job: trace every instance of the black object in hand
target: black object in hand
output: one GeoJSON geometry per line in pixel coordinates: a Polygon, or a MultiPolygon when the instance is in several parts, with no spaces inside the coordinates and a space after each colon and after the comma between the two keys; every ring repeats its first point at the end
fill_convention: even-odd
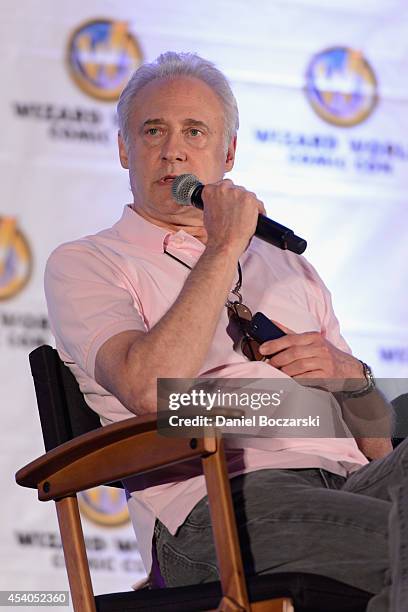
{"type": "Polygon", "coordinates": [[[249,324],[248,334],[253,338],[260,344],[269,340],[273,340],[281,337],[287,334],[282,330],[267,317],[261,312],[257,312],[252,318],[249,324]]]}

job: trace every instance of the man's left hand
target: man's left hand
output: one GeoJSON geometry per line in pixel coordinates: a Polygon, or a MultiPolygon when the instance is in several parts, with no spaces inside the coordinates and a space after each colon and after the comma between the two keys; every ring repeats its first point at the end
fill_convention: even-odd
{"type": "MultiPolygon", "coordinates": [[[[273,355],[267,362],[292,378],[311,379],[320,379],[318,384],[327,388],[332,391],[341,390],[347,379],[362,379],[361,387],[364,386],[364,374],[362,364],[353,356],[338,349],[333,345],[319,332],[312,332],[296,333],[279,323],[275,323],[288,334],[280,338],[263,343],[259,349],[262,355],[273,355]]],[[[311,380],[309,385],[314,386],[311,380]]]]}

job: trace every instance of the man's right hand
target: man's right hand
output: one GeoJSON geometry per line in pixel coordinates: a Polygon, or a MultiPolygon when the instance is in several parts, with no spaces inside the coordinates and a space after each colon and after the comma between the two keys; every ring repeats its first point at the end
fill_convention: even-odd
{"type": "Polygon", "coordinates": [[[231,180],[225,179],[216,183],[205,185],[202,194],[204,205],[204,223],[207,233],[207,249],[214,249],[227,248],[237,259],[245,251],[255,231],[259,214],[265,214],[264,204],[259,200],[253,192],[248,191],[243,187],[235,185],[231,180]]]}

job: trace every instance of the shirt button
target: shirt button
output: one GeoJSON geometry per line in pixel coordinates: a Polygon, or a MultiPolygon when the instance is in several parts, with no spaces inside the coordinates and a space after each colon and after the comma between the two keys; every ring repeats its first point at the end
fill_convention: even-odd
{"type": "Polygon", "coordinates": [[[184,238],[180,236],[176,236],[172,241],[172,244],[176,247],[178,247],[182,245],[184,241],[184,238]]]}

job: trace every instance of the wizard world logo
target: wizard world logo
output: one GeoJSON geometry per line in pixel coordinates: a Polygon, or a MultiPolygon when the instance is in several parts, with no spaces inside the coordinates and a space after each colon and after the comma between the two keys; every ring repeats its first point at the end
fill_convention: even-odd
{"type": "Polygon", "coordinates": [[[132,73],[142,63],[142,54],[138,42],[131,32],[126,22],[107,19],[94,19],[81,24],[71,35],[68,42],[67,56],[68,68],[73,79],[79,88],[88,95],[98,100],[111,101],[116,101],[132,73]]]}
{"type": "Polygon", "coordinates": [[[0,300],[6,300],[12,298],[24,288],[30,277],[32,269],[32,256],[30,247],[25,236],[19,228],[15,217],[0,217],[0,300]]]}
{"type": "Polygon", "coordinates": [[[305,90],[306,96],[317,115],[328,123],[343,127],[350,127],[361,123],[373,112],[378,100],[376,75],[367,60],[360,51],[345,47],[332,47],[316,54],[312,59],[307,69],[305,90]]]}
{"type": "Polygon", "coordinates": [[[126,497],[124,490],[112,487],[106,487],[102,486],[80,492],[78,495],[79,506],[82,513],[93,522],[100,525],[112,527],[117,527],[130,521],[129,516],[126,497]]]}

